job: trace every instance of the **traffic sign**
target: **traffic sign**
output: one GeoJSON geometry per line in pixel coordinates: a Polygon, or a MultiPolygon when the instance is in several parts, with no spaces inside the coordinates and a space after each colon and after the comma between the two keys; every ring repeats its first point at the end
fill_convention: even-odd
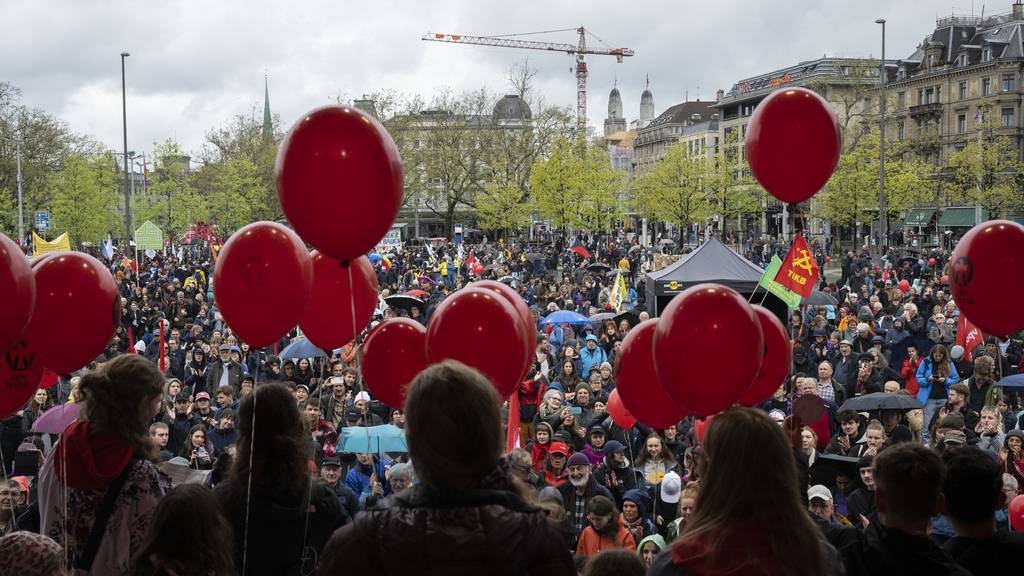
{"type": "Polygon", "coordinates": [[[50,226],[50,213],[47,211],[35,211],[35,228],[38,230],[49,230],[50,226]]]}
{"type": "Polygon", "coordinates": [[[158,227],[150,221],[146,221],[135,231],[134,238],[137,249],[144,250],[148,249],[155,250],[163,250],[163,234],[159,227],[158,227]]]}

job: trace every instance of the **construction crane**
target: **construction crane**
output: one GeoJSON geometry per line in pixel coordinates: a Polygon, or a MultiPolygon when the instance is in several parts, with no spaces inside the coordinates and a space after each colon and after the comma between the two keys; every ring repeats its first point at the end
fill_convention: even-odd
{"type": "MultiPolygon", "coordinates": [[[[503,36],[473,36],[453,34],[426,33],[421,40],[509,48],[528,49],[560,52],[575,56],[576,62],[577,94],[577,135],[581,138],[585,137],[587,120],[586,103],[587,65],[584,56],[589,54],[615,56],[619,63],[623,62],[623,58],[635,55],[631,48],[588,48],[586,42],[587,31],[582,26],[575,29],[568,29],[503,36]],[[578,44],[556,43],[522,40],[510,38],[509,36],[522,36],[530,34],[542,34],[550,32],[560,32],[574,30],[578,33],[578,44]]],[[[591,33],[593,37],[603,42],[591,33]]]]}

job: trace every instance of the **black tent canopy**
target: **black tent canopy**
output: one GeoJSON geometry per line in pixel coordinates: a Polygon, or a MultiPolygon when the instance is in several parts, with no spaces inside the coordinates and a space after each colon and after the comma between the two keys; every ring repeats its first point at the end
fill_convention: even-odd
{"type": "MultiPolygon", "coordinates": [[[[758,284],[763,273],[762,269],[735,252],[714,236],[684,257],[668,267],[647,274],[646,293],[646,300],[648,311],[652,316],[658,316],[675,295],[695,285],[705,283],[717,283],[733,289],[748,298],[758,288],[758,284]]],[[[763,305],[777,315],[785,324],[788,320],[788,309],[785,303],[772,294],[768,294],[763,305]]],[[[752,302],[759,303],[764,292],[762,288],[752,302]]]]}

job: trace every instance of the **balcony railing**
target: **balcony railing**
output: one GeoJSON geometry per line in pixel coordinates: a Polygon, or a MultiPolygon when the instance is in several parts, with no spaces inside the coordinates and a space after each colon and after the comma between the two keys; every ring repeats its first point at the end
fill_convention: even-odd
{"type": "Polygon", "coordinates": [[[943,111],[943,104],[940,102],[935,102],[931,103],[923,104],[909,107],[910,116],[914,117],[930,115],[941,115],[943,111]]]}

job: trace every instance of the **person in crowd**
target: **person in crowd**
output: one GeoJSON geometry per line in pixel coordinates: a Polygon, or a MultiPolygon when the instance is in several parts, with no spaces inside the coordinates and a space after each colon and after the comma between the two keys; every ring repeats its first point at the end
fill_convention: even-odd
{"type": "Polygon", "coordinates": [[[167,449],[170,438],[170,432],[169,427],[164,421],[159,421],[152,423],[149,427],[150,436],[159,451],[160,460],[165,462],[174,457],[173,453],[167,449]]]}
{"type": "Polygon", "coordinates": [[[184,384],[186,393],[190,396],[207,389],[206,383],[208,374],[210,367],[207,361],[207,355],[201,347],[194,347],[191,352],[190,361],[186,364],[184,384]]]}
{"type": "MultiPolygon", "coordinates": [[[[565,442],[556,441],[551,443],[542,467],[543,480],[546,485],[557,487],[561,486],[566,480],[568,473],[568,468],[567,459],[572,452],[565,442]]],[[[585,455],[580,454],[585,459],[585,455]]]]}
{"type": "Polygon", "coordinates": [[[377,502],[392,492],[386,477],[387,463],[383,457],[369,453],[356,453],[356,465],[350,468],[345,479],[346,485],[357,495],[360,508],[365,509],[374,507],[377,502]]]}
{"type": "Polygon", "coordinates": [[[161,499],[155,511],[153,519],[133,560],[132,576],[174,576],[188,574],[202,574],[212,576],[230,576],[235,574],[231,553],[232,544],[232,529],[223,515],[211,490],[201,484],[183,484],[174,488],[161,499]]]}
{"type": "MultiPolygon", "coordinates": [[[[918,388],[917,400],[924,406],[926,426],[932,421],[936,414],[947,402],[950,386],[957,383],[959,379],[955,366],[951,363],[945,346],[937,343],[926,358],[920,365],[915,376],[918,388]]],[[[924,431],[924,437],[928,438],[928,432],[924,431]]]]}
{"type": "Polygon", "coordinates": [[[553,435],[553,430],[551,425],[546,422],[541,422],[536,425],[534,431],[534,440],[527,447],[531,454],[533,471],[541,472],[548,453],[551,447],[551,439],[553,435]]]}
{"type": "MultiPolygon", "coordinates": [[[[220,386],[230,386],[237,391],[240,388],[241,378],[243,374],[243,370],[240,363],[232,359],[232,346],[228,344],[222,344],[219,348],[219,361],[211,365],[206,377],[205,387],[204,391],[208,393],[212,391],[216,391],[220,386]]],[[[197,394],[200,390],[193,390],[197,394]]]]}
{"type": "Polygon", "coordinates": [[[665,537],[667,543],[672,543],[685,529],[688,521],[694,509],[699,489],[699,482],[690,482],[680,493],[680,498],[678,503],[677,518],[667,525],[665,537]]]}
{"type": "Polygon", "coordinates": [[[847,499],[846,504],[847,512],[846,517],[853,523],[863,527],[865,522],[870,522],[871,515],[875,513],[875,482],[873,466],[875,455],[862,455],[859,460],[857,465],[862,487],[853,490],[847,499]]]}
{"type": "Polygon", "coordinates": [[[824,485],[819,484],[809,487],[807,494],[809,511],[822,521],[831,524],[850,526],[851,524],[846,518],[836,513],[831,491],[824,485]]]}
{"type": "Polygon", "coordinates": [[[580,352],[580,378],[589,378],[592,370],[600,369],[601,364],[608,361],[607,353],[600,345],[598,337],[590,333],[585,339],[585,346],[580,352]]]}
{"type": "Polygon", "coordinates": [[[1024,431],[1018,430],[1012,430],[1005,434],[1004,446],[1000,452],[1000,456],[999,460],[1002,466],[1003,472],[1012,476],[1017,482],[1020,487],[1021,493],[1024,493],[1024,431]]]}
{"type": "Polygon", "coordinates": [[[646,484],[650,485],[659,484],[666,473],[675,469],[678,463],[673,455],[667,448],[658,433],[650,433],[645,440],[645,449],[638,456],[634,467],[643,474],[646,484]]]}
{"type": "Polygon", "coordinates": [[[650,496],[643,490],[634,489],[624,494],[621,506],[622,523],[637,542],[656,532],[655,526],[650,516],[651,508],[650,496]]]}
{"type": "Polygon", "coordinates": [[[98,369],[81,377],[79,389],[83,404],[79,420],[68,427],[44,463],[38,489],[42,532],[65,548],[70,567],[85,573],[120,574],[128,572],[132,556],[139,550],[160,498],[170,489],[170,479],[158,469],[159,452],[149,435],[148,426],[161,409],[163,390],[163,376],[152,362],[139,355],[120,355],[98,369]]]}
{"type": "Polygon", "coordinates": [[[949,554],[927,536],[931,518],[943,509],[942,491],[945,479],[945,469],[938,453],[917,443],[903,443],[883,451],[873,462],[874,498],[878,511],[864,530],[857,533],[855,542],[841,551],[848,576],[907,573],[964,576],[971,574],[951,558],[949,554]]]}
{"type": "Polygon", "coordinates": [[[1024,533],[1007,531],[999,528],[996,522],[996,512],[1006,506],[1007,496],[1003,489],[1003,479],[997,463],[984,451],[972,446],[944,452],[943,459],[946,469],[946,475],[942,490],[945,501],[945,513],[956,535],[943,545],[952,558],[973,574],[999,574],[1007,567],[1020,565],[1024,558],[1024,533]]]}
{"type": "Polygon", "coordinates": [[[419,374],[409,387],[405,406],[408,449],[419,483],[397,494],[388,508],[365,511],[334,534],[325,549],[318,573],[326,576],[340,573],[395,575],[420,572],[425,565],[439,573],[459,573],[575,575],[573,562],[558,527],[539,509],[526,503],[519,489],[529,490],[511,478],[501,453],[504,440],[499,409],[501,401],[490,382],[474,370],[451,360],[431,366],[419,374]],[[468,532],[482,535],[477,538],[463,538],[468,532]]]}
{"type": "Polygon", "coordinates": [[[849,455],[851,451],[858,443],[862,436],[861,427],[862,417],[852,410],[844,410],[837,413],[837,418],[840,424],[841,433],[833,437],[825,451],[826,454],[836,454],[844,456],[849,455]]]}
{"type": "Polygon", "coordinates": [[[358,497],[346,483],[344,479],[348,472],[348,468],[343,466],[340,456],[330,456],[323,459],[319,468],[319,478],[322,483],[337,496],[345,516],[342,523],[345,523],[355,516],[359,508],[358,497]]]}
{"type": "Polygon", "coordinates": [[[800,426],[788,423],[790,437],[762,411],[748,408],[731,408],[716,416],[706,431],[703,447],[707,454],[706,469],[702,475],[698,504],[686,523],[686,530],[667,550],[658,555],[648,571],[648,575],[751,573],[807,575],[837,574],[840,570],[836,551],[823,538],[811,519],[800,495],[794,451],[799,442],[796,436],[800,426]],[[785,525],[785,530],[773,529],[785,525]]]}
{"type": "Polygon", "coordinates": [[[578,542],[577,540],[585,527],[587,504],[596,494],[612,499],[612,494],[606,487],[598,483],[592,474],[588,459],[584,458],[578,459],[568,468],[567,481],[557,487],[572,528],[572,541],[569,542],[570,548],[575,549],[578,542]]]}
{"type": "Polygon", "coordinates": [[[607,550],[618,549],[626,549],[631,551],[636,548],[636,543],[630,531],[624,526],[622,518],[611,499],[601,495],[596,495],[587,502],[586,509],[588,525],[582,530],[576,549],[576,555],[590,557],[607,550]]]}
{"type": "Polygon", "coordinates": [[[236,573],[243,575],[299,575],[317,558],[331,534],[344,519],[340,503],[334,493],[320,482],[311,478],[309,459],[312,452],[311,439],[304,419],[292,399],[291,392],[282,384],[271,383],[258,386],[241,404],[239,414],[239,437],[235,444],[238,453],[227,479],[216,487],[214,493],[233,532],[232,556],[236,573]]]}
{"type": "Polygon", "coordinates": [[[51,538],[40,534],[22,530],[13,532],[0,537],[0,565],[6,574],[21,576],[65,576],[69,573],[65,569],[65,553],[61,546],[51,538]]]}
{"type": "Polygon", "coordinates": [[[217,454],[223,453],[228,447],[234,444],[238,437],[238,431],[236,427],[237,416],[235,410],[229,408],[225,408],[220,411],[215,427],[207,431],[207,439],[213,450],[217,454]]]}
{"type": "Polygon", "coordinates": [[[50,396],[47,390],[41,388],[36,390],[33,396],[23,410],[17,411],[21,418],[21,430],[23,434],[30,434],[34,423],[41,415],[54,405],[53,401],[50,396]]]}
{"type": "Polygon", "coordinates": [[[664,538],[659,534],[652,534],[642,539],[637,548],[637,553],[643,562],[644,568],[649,569],[655,558],[662,550],[666,549],[667,544],[664,538]]]}
{"type": "Polygon", "coordinates": [[[979,420],[974,429],[975,434],[978,439],[978,448],[989,452],[994,455],[999,454],[1005,440],[1005,435],[1003,429],[1003,423],[996,406],[985,406],[981,408],[979,420]]]}

